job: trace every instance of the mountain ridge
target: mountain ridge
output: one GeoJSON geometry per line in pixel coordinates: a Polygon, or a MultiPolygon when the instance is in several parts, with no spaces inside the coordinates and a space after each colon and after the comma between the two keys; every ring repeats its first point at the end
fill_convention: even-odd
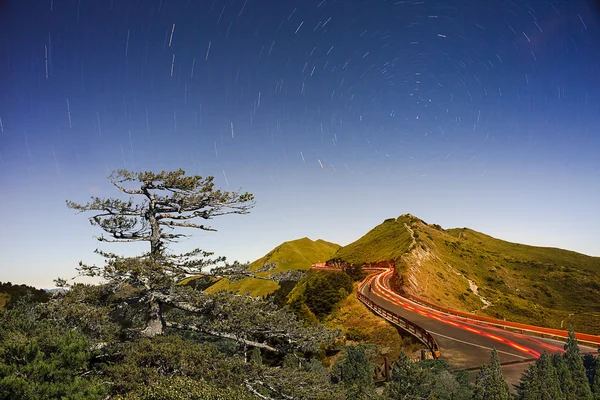
{"type": "Polygon", "coordinates": [[[438,305],[489,316],[556,328],[564,328],[566,324],[573,324],[578,331],[598,334],[600,330],[600,306],[597,300],[600,296],[600,258],[552,247],[542,247],[504,241],[468,228],[443,229],[440,225],[427,223],[411,214],[404,214],[396,218],[387,219],[357,240],[339,249],[333,257],[352,263],[391,262],[396,268],[395,286],[398,290],[422,297],[438,305]]]}

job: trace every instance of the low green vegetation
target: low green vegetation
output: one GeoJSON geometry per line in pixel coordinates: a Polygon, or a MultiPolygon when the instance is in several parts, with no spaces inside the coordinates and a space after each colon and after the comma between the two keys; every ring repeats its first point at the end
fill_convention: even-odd
{"type": "Polygon", "coordinates": [[[306,276],[296,284],[286,297],[286,303],[294,313],[305,320],[315,322],[323,319],[334,311],[340,302],[346,298],[353,291],[353,282],[350,276],[342,272],[316,271],[310,271],[306,276]]]}
{"type": "Polygon", "coordinates": [[[44,307],[34,303],[21,303],[13,308],[0,310],[0,400],[24,400],[77,399],[102,399],[107,393],[106,388],[96,374],[91,374],[92,351],[91,340],[77,330],[59,321],[43,316],[44,307]]]}
{"type": "Polygon", "coordinates": [[[34,302],[44,302],[48,300],[50,296],[45,290],[22,284],[18,285],[10,282],[0,282],[0,308],[15,306],[20,300],[27,298],[34,302]]]}

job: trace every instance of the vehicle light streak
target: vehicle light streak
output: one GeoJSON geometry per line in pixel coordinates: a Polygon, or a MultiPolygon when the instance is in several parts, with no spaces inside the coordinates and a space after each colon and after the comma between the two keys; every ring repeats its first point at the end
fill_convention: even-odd
{"type": "MultiPolygon", "coordinates": [[[[401,296],[389,287],[389,279],[394,273],[393,268],[371,268],[372,273],[366,277],[359,286],[361,293],[368,284],[370,293],[384,300],[402,307],[407,310],[418,313],[421,315],[458,328],[505,344],[526,354],[531,355],[537,358],[540,354],[539,352],[526,346],[520,345],[513,341],[490,333],[473,328],[460,322],[485,325],[487,330],[492,330],[505,334],[510,333],[503,329],[490,325],[481,321],[474,320],[466,317],[449,314],[442,311],[433,309],[412,301],[401,296]]],[[[553,352],[564,352],[564,349],[541,341],[526,335],[510,332],[511,335],[517,336],[531,341],[553,352]]]]}
{"type": "Polygon", "coordinates": [[[425,317],[434,319],[441,322],[495,341],[506,344],[519,351],[537,358],[541,355],[539,352],[531,348],[518,344],[511,340],[487,332],[474,329],[461,323],[449,319],[455,319],[454,317],[436,310],[432,310],[416,303],[412,305],[407,304],[402,297],[395,292],[387,285],[389,278],[393,273],[393,269],[388,269],[381,272],[376,275],[374,274],[366,278],[360,286],[361,291],[368,283],[372,289],[370,293],[384,300],[404,308],[410,311],[415,312],[425,317]]]}
{"type": "MultiPolygon", "coordinates": [[[[531,336],[527,332],[556,337],[565,338],[569,335],[566,331],[530,325],[508,321],[504,321],[493,318],[477,315],[432,304],[425,300],[412,295],[407,295],[407,298],[400,296],[381,282],[390,277],[394,272],[393,268],[368,267],[363,270],[371,272],[359,286],[359,291],[363,291],[368,283],[370,290],[374,287],[384,293],[382,295],[375,293],[380,299],[385,293],[386,301],[399,305],[408,310],[413,312],[419,309],[429,310],[429,317],[445,323],[450,319],[470,325],[478,325],[497,332],[530,341],[553,352],[565,352],[562,347],[543,342],[531,336]],[[515,332],[514,330],[520,331],[520,333],[515,332]],[[436,316],[442,319],[435,318],[436,316]]],[[[596,345],[600,343],[600,336],[581,333],[576,333],[576,338],[596,345]]],[[[334,270],[340,271],[340,268],[333,266],[327,266],[323,263],[312,265],[311,269],[334,270]]],[[[480,335],[484,332],[461,324],[461,329],[480,335]]]]}

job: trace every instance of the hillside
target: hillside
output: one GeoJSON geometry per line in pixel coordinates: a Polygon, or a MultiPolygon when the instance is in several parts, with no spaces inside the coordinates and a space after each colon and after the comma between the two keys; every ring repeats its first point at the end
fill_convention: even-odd
{"type": "Polygon", "coordinates": [[[600,334],[600,258],[554,248],[537,247],[508,242],[465,228],[444,230],[438,225],[431,225],[407,213],[396,219],[386,220],[357,241],[339,249],[334,256],[350,262],[367,262],[390,261],[396,266],[398,288],[443,306],[509,320],[557,328],[568,328],[571,323],[577,331],[600,334]]]}
{"type": "MultiPolygon", "coordinates": [[[[267,276],[274,273],[292,270],[308,270],[312,264],[319,262],[323,262],[330,258],[340,247],[339,245],[322,240],[313,241],[307,237],[286,242],[276,247],[263,257],[251,263],[249,268],[254,272],[266,265],[275,264],[275,268],[267,273],[256,273],[260,276],[267,276]]],[[[236,282],[229,282],[227,279],[223,279],[206,289],[207,292],[212,293],[223,290],[233,291],[244,294],[248,294],[252,296],[264,296],[277,290],[279,286],[276,282],[251,278],[247,278],[236,282]]]]}
{"type": "Polygon", "coordinates": [[[333,258],[338,258],[351,263],[363,264],[372,262],[396,260],[408,251],[412,241],[410,233],[406,228],[407,224],[410,224],[411,219],[410,215],[403,215],[396,219],[388,219],[378,226],[374,228],[358,240],[338,249],[333,258]]]}

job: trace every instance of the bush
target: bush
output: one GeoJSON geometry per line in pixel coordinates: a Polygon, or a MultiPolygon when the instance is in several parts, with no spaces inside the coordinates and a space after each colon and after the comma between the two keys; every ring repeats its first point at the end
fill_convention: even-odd
{"type": "Polygon", "coordinates": [[[304,295],[306,304],[309,308],[318,318],[322,318],[332,312],[337,304],[351,293],[353,289],[353,283],[351,277],[345,273],[335,272],[320,272],[309,276],[304,295]]]}
{"type": "Polygon", "coordinates": [[[365,341],[369,339],[369,335],[366,333],[364,328],[362,327],[356,327],[352,326],[347,329],[346,334],[346,336],[345,334],[347,340],[357,341],[365,341]]]}
{"type": "Polygon", "coordinates": [[[203,380],[195,380],[188,377],[179,377],[175,376],[160,379],[149,386],[144,386],[136,392],[127,395],[122,399],[127,400],[185,400],[192,399],[215,400],[247,400],[255,398],[240,388],[220,388],[203,380]]]}
{"type": "Polygon", "coordinates": [[[40,307],[30,304],[21,304],[10,310],[0,310],[0,399],[42,400],[47,399],[103,399],[106,394],[105,386],[91,374],[90,362],[92,357],[90,349],[91,345],[87,338],[57,321],[42,318],[40,307]]]}

